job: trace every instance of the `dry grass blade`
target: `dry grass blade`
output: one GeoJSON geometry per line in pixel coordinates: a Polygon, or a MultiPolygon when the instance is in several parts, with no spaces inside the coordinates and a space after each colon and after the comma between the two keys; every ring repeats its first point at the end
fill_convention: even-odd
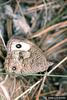
{"type": "Polygon", "coordinates": [[[43,79],[40,80],[33,85],[23,93],[13,100],[17,100],[22,97],[26,94],[31,92],[34,87],[38,85],[41,81],[43,79]]]}
{"type": "Polygon", "coordinates": [[[45,53],[48,55],[52,53],[57,50],[57,48],[64,44],[65,43],[67,43],[67,39],[64,39],[64,40],[58,43],[46,51],[45,53]]]}
{"type": "MultiPolygon", "coordinates": [[[[26,10],[31,13],[32,12],[36,10],[36,11],[39,10],[43,9],[45,6],[44,4],[39,4],[41,5],[37,5],[29,8],[26,10]]],[[[47,6],[48,8],[50,4],[51,5],[55,3],[56,2],[49,2],[48,4],[47,2],[47,6]]],[[[56,7],[61,7],[58,5],[56,5],[56,7]]],[[[56,8],[55,7],[54,4],[52,7],[56,8]]]]}
{"type": "Polygon", "coordinates": [[[7,51],[7,48],[4,40],[0,29],[0,37],[2,40],[4,46],[7,51]]]}
{"type": "Polygon", "coordinates": [[[61,22],[51,26],[45,29],[40,32],[35,33],[31,38],[39,37],[40,36],[44,34],[47,34],[48,32],[57,28],[62,28],[67,26],[67,21],[63,22],[61,22]]]}
{"type": "Polygon", "coordinates": [[[5,79],[5,80],[0,83],[0,87],[2,90],[7,100],[10,100],[10,96],[8,92],[8,91],[4,85],[7,80],[8,76],[8,74],[5,79]]]}

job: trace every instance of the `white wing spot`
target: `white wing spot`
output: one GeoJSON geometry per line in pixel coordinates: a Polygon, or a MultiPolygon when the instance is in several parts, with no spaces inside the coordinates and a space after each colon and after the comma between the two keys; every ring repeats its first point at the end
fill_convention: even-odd
{"type": "Polygon", "coordinates": [[[24,51],[28,51],[31,47],[31,45],[27,43],[23,42],[13,42],[13,44],[11,46],[11,51],[18,50],[24,51]],[[21,48],[17,48],[16,45],[19,44],[21,45],[21,48]]]}

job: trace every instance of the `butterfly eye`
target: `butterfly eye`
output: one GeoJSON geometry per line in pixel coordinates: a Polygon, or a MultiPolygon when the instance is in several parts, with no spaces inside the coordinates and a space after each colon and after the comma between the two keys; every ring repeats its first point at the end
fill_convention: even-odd
{"type": "Polygon", "coordinates": [[[21,44],[17,44],[16,47],[17,48],[21,48],[23,46],[21,44]]]}

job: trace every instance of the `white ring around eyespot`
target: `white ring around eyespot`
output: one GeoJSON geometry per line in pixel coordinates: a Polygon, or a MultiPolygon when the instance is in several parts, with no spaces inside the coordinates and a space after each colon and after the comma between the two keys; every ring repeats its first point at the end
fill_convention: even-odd
{"type": "Polygon", "coordinates": [[[11,46],[11,51],[18,50],[24,51],[28,51],[31,47],[31,45],[27,43],[23,42],[13,42],[11,46]],[[22,47],[21,48],[17,48],[16,46],[17,44],[21,44],[22,47]]]}

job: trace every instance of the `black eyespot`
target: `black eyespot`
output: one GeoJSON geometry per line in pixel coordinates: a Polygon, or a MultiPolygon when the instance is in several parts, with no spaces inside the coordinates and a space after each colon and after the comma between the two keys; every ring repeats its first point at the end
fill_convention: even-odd
{"type": "Polygon", "coordinates": [[[21,44],[17,44],[16,46],[17,48],[21,48],[23,46],[21,44]]]}
{"type": "Polygon", "coordinates": [[[13,65],[12,70],[15,71],[16,69],[15,65],[14,67],[13,65]]]}

